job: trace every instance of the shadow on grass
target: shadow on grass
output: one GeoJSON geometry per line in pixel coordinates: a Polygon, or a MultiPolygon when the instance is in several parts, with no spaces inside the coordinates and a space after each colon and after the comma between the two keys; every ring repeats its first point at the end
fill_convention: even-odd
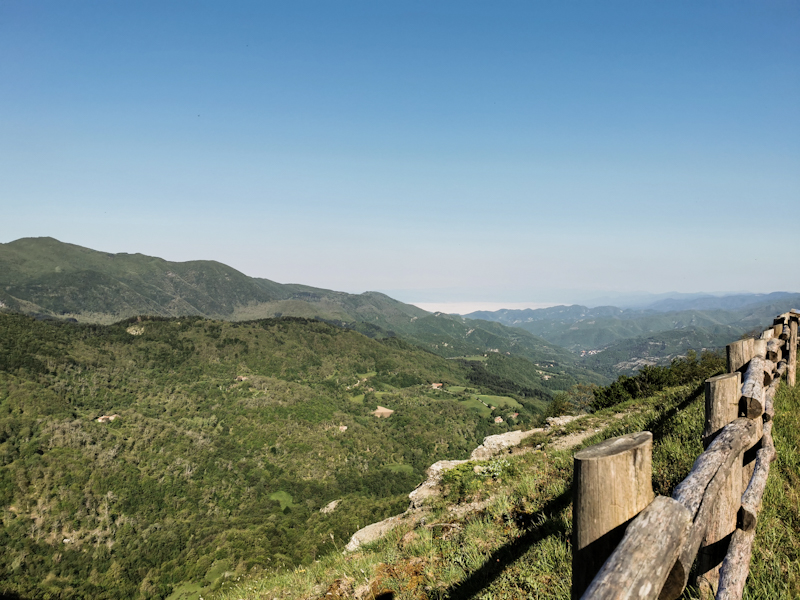
{"type": "MultiPolygon", "coordinates": [[[[480,568],[474,571],[463,581],[444,591],[442,597],[451,600],[467,600],[475,596],[491,584],[509,567],[527,553],[532,546],[553,535],[566,536],[567,531],[562,519],[557,516],[572,503],[572,488],[571,484],[563,493],[549,501],[537,514],[550,515],[541,522],[535,522],[535,515],[524,515],[520,526],[527,529],[524,534],[495,551],[480,568]]],[[[670,420],[697,400],[705,391],[702,383],[683,400],[648,423],[648,428],[653,434],[655,442],[669,433],[668,424],[670,420]]],[[[624,532],[617,532],[619,537],[624,532]]],[[[572,450],[576,451],[581,447],[577,447],[572,450]]]]}
{"type": "Polygon", "coordinates": [[[553,535],[565,535],[567,532],[562,520],[557,516],[572,502],[572,490],[570,486],[566,491],[549,501],[537,514],[549,515],[541,522],[535,522],[536,515],[530,514],[522,515],[521,527],[530,527],[524,534],[495,551],[487,560],[483,566],[474,571],[463,581],[444,591],[442,597],[454,600],[466,600],[476,595],[501,575],[503,571],[520,558],[534,545],[544,539],[553,535]]]}

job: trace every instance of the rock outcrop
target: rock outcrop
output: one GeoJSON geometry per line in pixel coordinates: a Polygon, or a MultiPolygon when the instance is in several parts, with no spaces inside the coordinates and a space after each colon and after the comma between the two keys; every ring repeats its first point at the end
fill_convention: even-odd
{"type": "Polygon", "coordinates": [[[409,509],[404,513],[370,525],[359,530],[353,535],[345,548],[346,551],[354,551],[362,545],[377,540],[405,520],[419,518],[426,500],[439,494],[442,476],[447,471],[459,465],[472,461],[478,461],[487,460],[516,446],[523,440],[533,434],[545,431],[545,429],[538,428],[527,431],[514,431],[485,437],[483,443],[472,452],[469,460],[447,460],[439,461],[430,466],[427,471],[427,479],[409,494],[410,504],[409,509]]]}
{"type": "Polygon", "coordinates": [[[438,495],[438,490],[441,479],[444,472],[469,461],[465,460],[443,460],[433,464],[426,471],[428,478],[408,495],[411,501],[409,509],[413,510],[421,508],[427,498],[438,495]]]}
{"type": "Polygon", "coordinates": [[[467,462],[488,460],[517,446],[526,438],[537,433],[545,432],[557,427],[561,427],[584,415],[574,416],[551,417],[546,419],[547,424],[545,428],[538,428],[525,431],[513,431],[485,437],[481,445],[474,449],[469,460],[443,460],[433,464],[427,471],[428,478],[409,494],[410,504],[409,509],[404,513],[370,525],[361,529],[354,534],[345,548],[346,551],[354,551],[363,544],[377,540],[406,519],[420,519],[426,499],[439,495],[441,480],[444,472],[467,462]]]}
{"type": "Polygon", "coordinates": [[[541,428],[538,428],[527,431],[512,431],[505,433],[485,437],[481,445],[474,449],[470,456],[470,460],[487,460],[520,444],[526,438],[534,434],[546,431],[541,428]]]}
{"type": "Polygon", "coordinates": [[[402,515],[392,517],[380,522],[374,523],[357,531],[351,538],[345,547],[345,551],[354,551],[362,545],[378,539],[382,537],[389,531],[395,527],[400,523],[402,515]]]}

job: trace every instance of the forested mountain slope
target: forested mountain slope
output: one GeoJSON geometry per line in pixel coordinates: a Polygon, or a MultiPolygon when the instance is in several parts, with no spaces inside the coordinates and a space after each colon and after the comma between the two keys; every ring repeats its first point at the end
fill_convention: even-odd
{"type": "MultiPolygon", "coordinates": [[[[474,378],[485,367],[445,359],[394,338],[377,340],[317,321],[289,318],[234,323],[199,318],[135,319],[109,326],[46,321],[3,313],[0,317],[0,533],[0,592],[25,598],[62,597],[109,598],[162,597],[199,581],[210,587],[222,573],[306,563],[334,548],[360,527],[406,508],[408,492],[424,478],[424,471],[434,460],[465,457],[486,435],[508,430],[509,426],[473,409],[475,394],[498,393],[474,378]],[[396,411],[386,420],[372,415],[378,404],[396,411]],[[457,393],[430,389],[434,382],[453,388],[457,393]],[[340,503],[331,513],[319,511],[335,499],[340,503]]],[[[504,398],[519,415],[512,423],[531,422],[548,396],[535,389],[504,398]]]]}
{"type": "Polygon", "coordinates": [[[553,307],[542,309],[484,311],[472,313],[466,317],[486,320],[525,330],[554,344],[584,355],[579,364],[610,377],[634,371],[646,364],[664,364],[692,349],[719,348],[779,314],[800,303],[800,294],[777,292],[770,294],[756,294],[660,301],[645,309],[626,309],[610,306],[590,308],[578,305],[553,307]]]}
{"type": "Polygon", "coordinates": [[[223,264],[212,261],[171,262],[139,254],[109,254],[47,238],[26,238],[0,245],[0,310],[108,324],[133,316],[146,315],[173,317],[192,315],[235,321],[290,316],[324,320],[378,338],[398,336],[444,357],[457,357],[494,352],[523,357],[548,368],[547,388],[560,380],[566,387],[577,382],[605,383],[606,378],[590,371],[578,363],[574,354],[526,331],[480,320],[470,320],[440,313],[432,314],[377,292],[351,294],[296,284],[280,284],[266,279],[252,278],[223,264]]]}

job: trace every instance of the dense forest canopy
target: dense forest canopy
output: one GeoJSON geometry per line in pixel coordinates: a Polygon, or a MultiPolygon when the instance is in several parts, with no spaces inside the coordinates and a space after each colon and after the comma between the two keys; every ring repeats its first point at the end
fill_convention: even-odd
{"type": "Polygon", "coordinates": [[[318,321],[294,318],[232,323],[195,317],[130,319],[110,326],[35,320],[18,314],[0,314],[0,504],[3,526],[0,530],[0,592],[25,597],[165,597],[186,582],[202,580],[210,586],[222,572],[246,572],[308,562],[344,543],[356,529],[406,509],[408,492],[424,478],[424,470],[437,459],[464,458],[487,435],[532,422],[550,397],[547,388],[537,386],[533,370],[524,384],[511,384],[507,361],[499,357],[476,362],[448,360],[394,338],[378,340],[318,321]],[[499,424],[473,407],[480,394],[505,394],[518,416],[499,424]],[[378,404],[395,410],[389,419],[379,419],[372,414],[378,404]],[[334,499],[340,502],[333,512],[319,512],[334,499]],[[444,383],[445,391],[431,389],[434,382],[444,383]]]}

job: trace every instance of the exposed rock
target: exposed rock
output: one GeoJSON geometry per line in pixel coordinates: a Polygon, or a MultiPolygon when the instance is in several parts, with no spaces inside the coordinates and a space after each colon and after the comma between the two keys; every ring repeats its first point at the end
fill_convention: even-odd
{"type": "Polygon", "coordinates": [[[545,429],[538,428],[527,431],[514,431],[485,437],[482,444],[471,453],[470,460],[486,460],[520,444],[522,440],[536,433],[543,432],[545,429]]]}
{"type": "Polygon", "coordinates": [[[333,512],[336,508],[338,506],[339,500],[334,500],[322,508],[321,508],[319,512],[325,514],[327,514],[333,512]]]}
{"type": "Polygon", "coordinates": [[[118,414],[114,414],[112,415],[104,415],[97,418],[96,421],[102,423],[107,423],[115,420],[115,419],[120,417],[120,415],[118,414]]]}
{"type": "Polygon", "coordinates": [[[382,537],[389,531],[398,525],[401,520],[401,516],[394,516],[382,521],[367,526],[359,530],[353,535],[348,543],[345,547],[345,551],[354,551],[362,545],[378,539],[382,537]]]}
{"type": "Polygon", "coordinates": [[[343,578],[335,580],[328,588],[324,596],[326,598],[333,600],[337,600],[351,597],[355,587],[355,580],[352,578],[345,575],[343,578]]]}
{"type": "MultiPolygon", "coordinates": [[[[421,509],[427,499],[438,495],[443,473],[459,465],[469,462],[468,460],[443,460],[435,463],[428,468],[427,472],[428,478],[408,495],[411,502],[408,510],[403,514],[370,525],[361,529],[354,534],[345,548],[346,551],[354,551],[363,544],[376,540],[382,537],[405,520],[414,519],[419,520],[424,513],[421,509]]],[[[502,434],[487,436],[481,445],[473,451],[469,460],[486,460],[517,445],[528,436],[545,431],[545,429],[538,428],[527,431],[513,431],[502,434]]],[[[453,507],[452,512],[459,516],[475,510],[481,510],[490,502],[486,500],[461,507],[453,507]]],[[[578,417],[561,417],[554,420],[556,424],[560,425],[578,417]],[[563,423],[559,419],[566,419],[563,423]]]]}
{"type": "Polygon", "coordinates": [[[477,501],[465,504],[456,505],[449,508],[449,513],[452,518],[462,518],[469,514],[484,510],[491,502],[493,500],[489,498],[481,501],[477,501]]]}
{"type": "Polygon", "coordinates": [[[444,472],[468,461],[465,460],[443,460],[433,464],[427,471],[428,478],[410,493],[409,497],[411,501],[410,509],[416,509],[420,508],[426,499],[433,496],[438,495],[438,486],[444,472]]]}
{"type": "Polygon", "coordinates": [[[564,415],[566,416],[554,417],[548,417],[546,420],[547,424],[547,428],[560,427],[570,422],[583,417],[584,415],[564,415]]]}

